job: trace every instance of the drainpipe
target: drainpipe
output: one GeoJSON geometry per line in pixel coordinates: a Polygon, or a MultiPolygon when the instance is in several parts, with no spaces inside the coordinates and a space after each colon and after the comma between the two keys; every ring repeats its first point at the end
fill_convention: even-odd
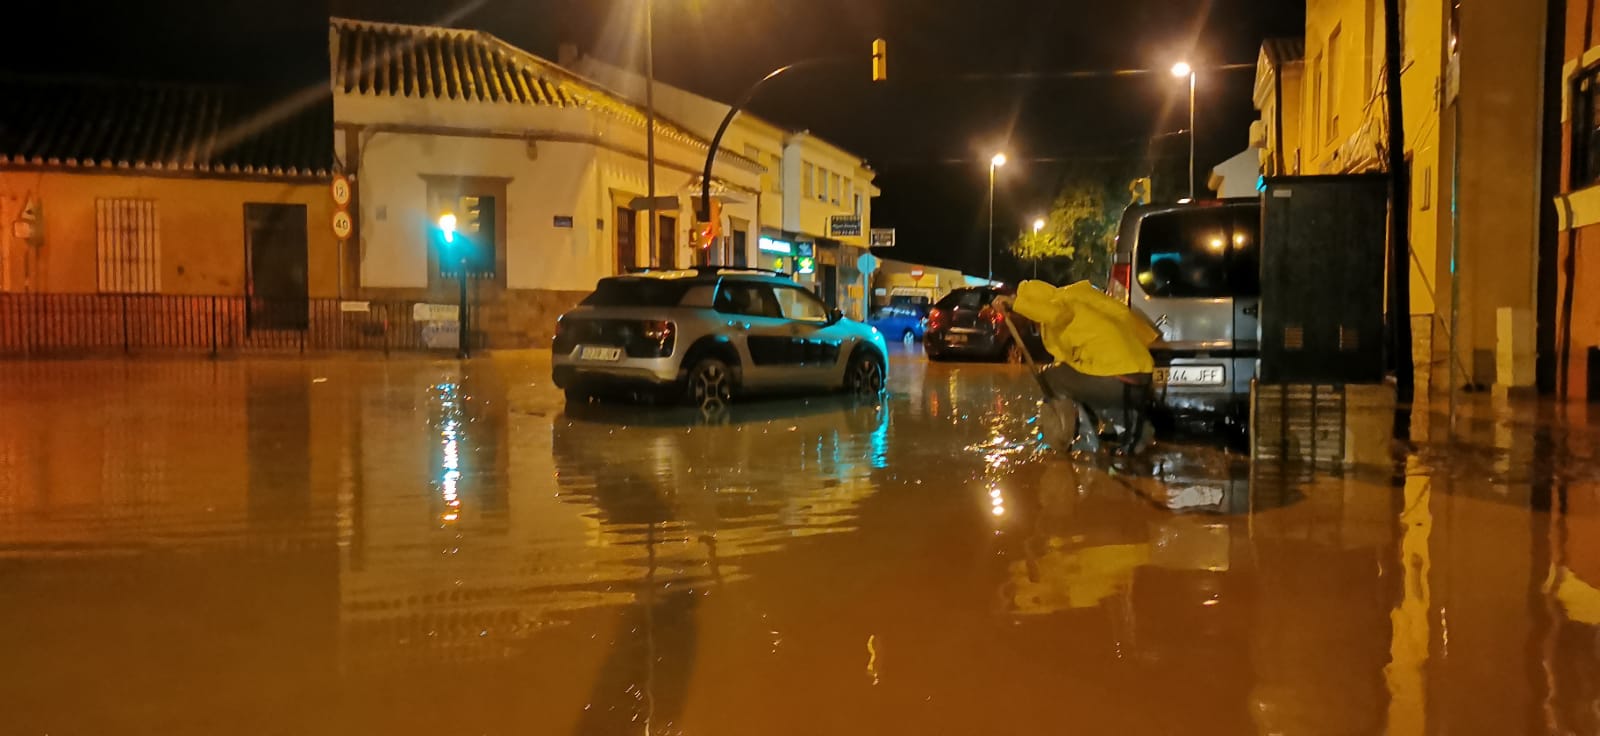
{"type": "MultiPolygon", "coordinates": [[[[1578,228],[1569,214],[1566,220],[1566,258],[1562,258],[1562,273],[1566,278],[1566,288],[1562,292],[1562,346],[1560,372],[1556,396],[1565,402],[1571,376],[1573,355],[1573,280],[1578,277],[1578,228]]],[[[1595,0],[1589,0],[1584,6],[1584,45],[1578,50],[1579,58],[1594,44],[1595,26],[1595,0]]],[[[1573,172],[1569,165],[1566,174],[1566,191],[1569,195],[1573,189],[1573,172]]],[[[1576,134],[1576,119],[1572,128],[1576,134]]]]}
{"type": "Polygon", "coordinates": [[[1285,176],[1283,142],[1283,85],[1282,81],[1283,67],[1283,62],[1281,58],[1274,66],[1274,94],[1275,98],[1274,111],[1274,133],[1274,174],[1278,176],[1285,176]]]}

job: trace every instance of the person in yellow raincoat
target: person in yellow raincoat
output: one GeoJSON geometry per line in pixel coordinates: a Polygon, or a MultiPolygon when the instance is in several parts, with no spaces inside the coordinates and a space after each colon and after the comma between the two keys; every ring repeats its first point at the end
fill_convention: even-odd
{"type": "Polygon", "coordinates": [[[1155,364],[1148,347],[1161,336],[1154,326],[1126,306],[1084,280],[1061,288],[1041,281],[1025,281],[1020,284],[1012,308],[1018,314],[1038,323],[1044,346],[1058,362],[1042,372],[1042,377],[1058,395],[1065,395],[1091,411],[1091,416],[1116,422],[1128,416],[1128,401],[1148,389],[1155,364]]]}

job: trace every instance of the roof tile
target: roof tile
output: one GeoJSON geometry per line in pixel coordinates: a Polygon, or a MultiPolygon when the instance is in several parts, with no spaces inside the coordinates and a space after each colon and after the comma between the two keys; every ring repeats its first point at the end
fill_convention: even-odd
{"type": "MultiPolygon", "coordinates": [[[[427,26],[416,26],[338,18],[331,20],[335,43],[332,73],[335,90],[345,94],[428,98],[538,106],[571,107],[592,110],[643,127],[647,116],[638,105],[552,62],[515,47],[490,34],[479,31],[427,26]]],[[[657,116],[656,133],[705,149],[709,143],[686,128],[657,116]]],[[[718,155],[748,161],[741,154],[727,149],[718,155]]]]}
{"type": "Polygon", "coordinates": [[[188,172],[281,171],[290,176],[328,177],[334,169],[331,103],[324,97],[294,105],[231,88],[182,84],[0,76],[0,126],[0,163],[188,172]]]}

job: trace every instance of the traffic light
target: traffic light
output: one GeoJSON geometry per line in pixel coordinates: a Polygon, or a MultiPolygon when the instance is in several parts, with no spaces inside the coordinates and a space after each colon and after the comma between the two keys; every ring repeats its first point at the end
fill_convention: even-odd
{"type": "MultiPolygon", "coordinates": [[[[721,222],[722,205],[718,199],[712,197],[709,208],[709,220],[697,222],[695,231],[698,247],[702,249],[710,248],[722,235],[721,222]]],[[[698,214],[704,209],[697,196],[694,210],[698,214]]]]}
{"type": "Polygon", "coordinates": [[[444,243],[454,243],[458,223],[456,215],[449,212],[445,212],[438,217],[437,226],[441,238],[444,243]]]}
{"type": "Polygon", "coordinates": [[[460,198],[460,203],[463,214],[463,221],[461,225],[461,232],[471,235],[475,235],[480,232],[480,220],[482,213],[479,197],[472,196],[460,198]]]}
{"type": "Polygon", "coordinates": [[[879,38],[872,41],[872,81],[878,82],[887,81],[887,43],[885,39],[879,38]]]}

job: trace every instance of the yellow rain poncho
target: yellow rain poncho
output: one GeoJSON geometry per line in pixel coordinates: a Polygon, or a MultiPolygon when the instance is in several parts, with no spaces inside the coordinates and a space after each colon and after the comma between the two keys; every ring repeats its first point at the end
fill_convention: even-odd
{"type": "Polygon", "coordinates": [[[1039,324],[1044,347],[1059,361],[1086,375],[1097,376],[1114,376],[1152,373],[1154,365],[1148,346],[1160,336],[1156,329],[1125,305],[1100,291],[1086,280],[1058,288],[1041,281],[1024,281],[1019,286],[1013,308],[1017,313],[1039,324]]]}

